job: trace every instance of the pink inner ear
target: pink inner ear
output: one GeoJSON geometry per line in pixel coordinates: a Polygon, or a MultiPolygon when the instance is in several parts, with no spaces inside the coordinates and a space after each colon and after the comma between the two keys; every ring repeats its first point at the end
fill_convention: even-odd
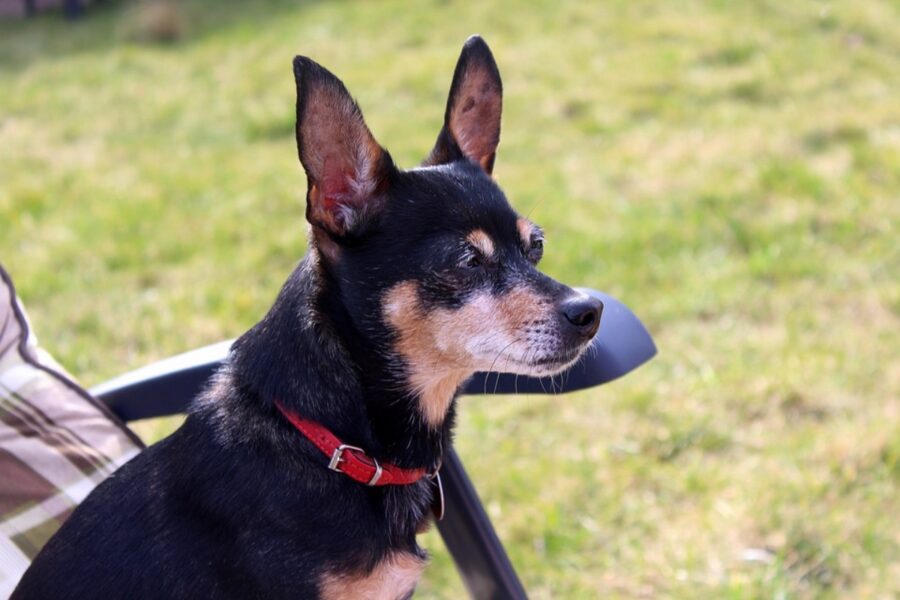
{"type": "Polygon", "coordinates": [[[311,79],[304,91],[303,114],[298,116],[298,141],[302,161],[311,185],[308,197],[308,218],[315,225],[321,226],[335,234],[343,235],[360,221],[359,217],[372,212],[366,208],[373,200],[385,168],[384,153],[369,131],[358,108],[341,84],[336,80],[311,79]]]}
{"type": "Polygon", "coordinates": [[[330,211],[335,208],[335,204],[343,200],[349,200],[350,192],[350,174],[338,169],[328,171],[326,163],[326,172],[323,176],[320,182],[320,187],[322,191],[322,199],[326,204],[325,208],[330,211]]]}
{"type": "Polygon", "coordinates": [[[350,184],[350,175],[340,170],[326,171],[320,184],[320,192],[318,211],[324,213],[324,219],[342,228],[347,225],[345,221],[345,215],[340,207],[349,207],[354,204],[350,184]]]}
{"type": "Polygon", "coordinates": [[[479,163],[488,170],[486,163],[491,163],[499,141],[500,119],[502,108],[502,99],[500,91],[490,78],[490,74],[480,67],[474,66],[466,71],[462,86],[457,93],[456,104],[451,112],[450,125],[451,131],[463,154],[479,163]]]}

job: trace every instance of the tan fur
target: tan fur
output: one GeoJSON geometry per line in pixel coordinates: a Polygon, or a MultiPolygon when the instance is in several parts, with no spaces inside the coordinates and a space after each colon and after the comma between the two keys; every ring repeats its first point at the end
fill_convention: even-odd
{"type": "Polygon", "coordinates": [[[388,600],[398,600],[405,597],[414,590],[426,562],[410,553],[400,552],[392,555],[383,561],[371,572],[365,575],[325,574],[320,583],[320,594],[324,600],[355,600],[359,599],[388,600]]]}
{"type": "Polygon", "coordinates": [[[517,228],[524,247],[527,251],[531,246],[531,236],[535,227],[533,223],[527,219],[520,217],[517,220],[517,228]]]}
{"type": "Polygon", "coordinates": [[[499,127],[502,108],[502,96],[496,82],[483,65],[470,63],[465,73],[451,112],[448,124],[452,134],[463,154],[479,163],[488,173],[499,141],[499,127]]]}
{"type": "Polygon", "coordinates": [[[478,370],[516,366],[516,361],[524,360],[529,349],[521,333],[528,324],[549,315],[550,303],[525,288],[516,288],[501,297],[495,297],[487,293],[477,294],[464,306],[456,310],[440,309],[425,311],[421,307],[414,282],[407,281],[397,285],[387,293],[384,304],[386,318],[398,335],[397,350],[404,358],[410,370],[409,377],[410,391],[419,394],[421,414],[428,425],[438,427],[442,423],[454,394],[462,382],[478,370]]]}
{"type": "Polygon", "coordinates": [[[535,294],[529,289],[522,287],[516,287],[502,298],[502,302],[498,302],[498,310],[506,326],[511,329],[518,329],[523,327],[529,322],[545,316],[549,311],[551,304],[548,300],[535,294]]]}
{"type": "Polygon", "coordinates": [[[486,258],[490,260],[495,258],[495,248],[493,240],[482,229],[475,229],[466,237],[467,241],[475,247],[486,258]]]}

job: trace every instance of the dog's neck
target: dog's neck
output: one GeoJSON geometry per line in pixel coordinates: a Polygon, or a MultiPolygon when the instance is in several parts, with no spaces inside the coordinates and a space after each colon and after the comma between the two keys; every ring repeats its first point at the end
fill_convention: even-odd
{"type": "MultiPolygon", "coordinates": [[[[418,411],[419,399],[409,392],[404,376],[382,353],[375,352],[355,327],[337,291],[325,281],[314,260],[306,257],[282,290],[276,302],[265,318],[237,341],[231,360],[231,372],[236,384],[268,410],[276,398],[292,410],[327,427],[345,443],[360,446],[377,459],[403,467],[432,469],[440,464],[444,450],[449,447],[456,402],[448,397],[446,416],[438,426],[426,423],[418,411]]],[[[455,397],[454,389],[446,392],[455,397]]]]}

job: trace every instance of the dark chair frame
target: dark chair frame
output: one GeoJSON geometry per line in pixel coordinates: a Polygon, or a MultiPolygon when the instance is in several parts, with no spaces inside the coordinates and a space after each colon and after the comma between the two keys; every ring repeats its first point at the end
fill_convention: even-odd
{"type": "MultiPolygon", "coordinates": [[[[445,499],[445,516],[436,526],[471,596],[475,598],[524,599],[527,595],[455,450],[450,449],[441,470],[445,499]]],[[[622,304],[608,295],[589,290],[582,290],[601,299],[604,304],[601,331],[584,357],[563,376],[555,379],[522,377],[493,373],[478,373],[467,385],[464,394],[526,393],[564,393],[605,383],[624,374],[650,359],[657,352],[652,340],[638,319],[622,304]]],[[[227,341],[170,358],[126,374],[92,389],[94,395],[104,401],[125,421],[130,421],[181,413],[202,388],[215,370],[226,360],[231,343],[227,341]]]]}

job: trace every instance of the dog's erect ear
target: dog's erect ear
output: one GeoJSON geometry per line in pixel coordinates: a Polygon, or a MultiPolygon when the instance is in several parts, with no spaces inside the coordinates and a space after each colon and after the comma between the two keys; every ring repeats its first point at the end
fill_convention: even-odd
{"type": "Polygon", "coordinates": [[[307,218],[310,223],[338,237],[356,232],[383,204],[385,190],[393,164],[389,155],[377,142],[365,124],[361,111],[340,80],[323,67],[306,57],[296,56],[293,65],[297,88],[297,115],[296,132],[299,158],[308,177],[307,218]]]}
{"type": "Polygon", "coordinates": [[[444,164],[465,157],[479,164],[489,175],[492,171],[497,147],[499,143],[502,102],[502,85],[498,69],[490,49],[481,37],[474,35],[465,42],[455,70],[445,114],[445,121],[434,148],[423,164],[430,165],[444,164]]]}

